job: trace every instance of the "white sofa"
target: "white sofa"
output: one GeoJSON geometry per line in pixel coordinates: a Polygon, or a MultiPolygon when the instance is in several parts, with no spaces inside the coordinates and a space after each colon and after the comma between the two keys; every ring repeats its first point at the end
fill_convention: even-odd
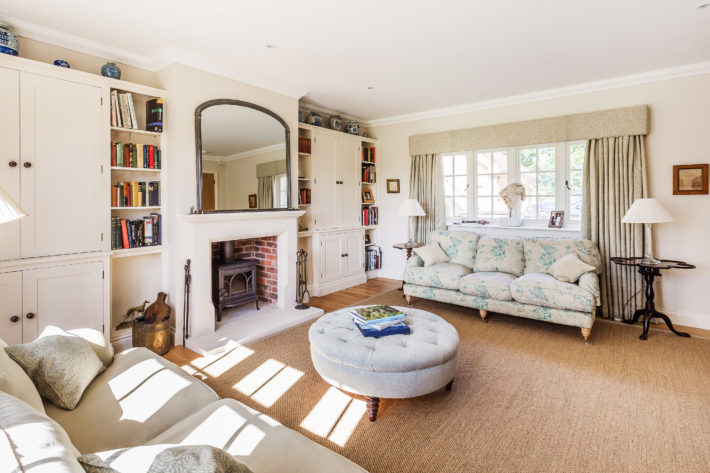
{"type": "MultiPolygon", "coordinates": [[[[134,348],[116,355],[112,364],[89,385],[76,408],[70,411],[59,408],[45,401],[44,406],[47,415],[65,429],[74,448],[64,448],[71,460],[77,453],[86,454],[133,446],[163,444],[210,445],[226,450],[255,473],[268,472],[366,472],[353,462],[233,399],[220,399],[213,390],[172,363],[143,348],[134,348]]],[[[10,439],[19,432],[17,416],[9,417],[10,411],[17,410],[14,396],[0,396],[0,457],[3,453],[2,432],[10,439]]],[[[0,361],[0,387],[4,386],[2,376],[19,376],[14,367],[7,364],[14,363],[3,351],[0,355],[6,357],[0,361]]],[[[48,464],[36,471],[84,471],[77,461],[76,465],[53,467],[48,464]]],[[[44,418],[44,413],[32,408],[35,423],[39,414],[44,418]]],[[[13,456],[31,458],[25,453],[13,456]]],[[[19,471],[35,471],[20,467],[19,471]]],[[[0,339],[0,350],[5,346],[0,339]]]]}
{"type": "Polygon", "coordinates": [[[437,242],[451,261],[427,266],[419,256],[413,255],[407,262],[404,273],[404,292],[409,303],[414,296],[478,309],[485,322],[488,311],[579,327],[585,340],[589,338],[595,319],[596,308],[601,304],[599,280],[603,264],[598,248],[592,241],[584,239],[514,238],[482,237],[473,232],[457,230],[451,231],[440,230],[432,233],[428,243],[437,242]],[[546,272],[550,265],[568,254],[575,254],[594,269],[585,273],[575,283],[561,282],[546,272]]]}

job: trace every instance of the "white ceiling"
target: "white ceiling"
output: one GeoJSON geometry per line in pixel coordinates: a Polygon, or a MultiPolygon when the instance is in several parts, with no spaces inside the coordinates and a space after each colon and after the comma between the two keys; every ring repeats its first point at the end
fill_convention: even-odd
{"type": "Polygon", "coordinates": [[[202,112],[201,127],[202,144],[203,152],[212,156],[226,157],[285,144],[285,131],[283,126],[274,118],[260,111],[245,107],[229,105],[217,105],[208,108],[202,112]]]}
{"type": "Polygon", "coordinates": [[[89,0],[2,0],[0,15],[17,22],[19,34],[26,22],[46,28],[46,38],[54,30],[69,34],[64,42],[88,40],[114,58],[146,67],[160,67],[172,62],[180,62],[291,95],[305,95],[309,102],[370,120],[517,95],[695,63],[710,61],[710,8],[698,9],[699,0],[506,0],[359,0],[355,2],[264,0],[123,0],[116,2],[89,0]]]}

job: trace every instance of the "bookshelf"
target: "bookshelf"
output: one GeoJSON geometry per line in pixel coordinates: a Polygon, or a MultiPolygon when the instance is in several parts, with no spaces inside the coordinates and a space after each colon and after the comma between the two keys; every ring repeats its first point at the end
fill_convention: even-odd
{"type": "Polygon", "coordinates": [[[361,202],[362,212],[361,222],[365,231],[364,242],[365,265],[366,275],[368,279],[377,277],[378,271],[382,266],[382,252],[378,242],[379,208],[377,204],[377,140],[369,138],[361,137],[361,158],[360,162],[361,176],[361,186],[364,191],[369,191],[373,198],[374,202],[361,202]]]}

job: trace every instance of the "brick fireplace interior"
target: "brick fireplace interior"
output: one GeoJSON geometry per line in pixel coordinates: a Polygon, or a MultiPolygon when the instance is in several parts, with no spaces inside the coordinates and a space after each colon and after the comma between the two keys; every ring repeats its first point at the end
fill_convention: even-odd
{"type": "MultiPolygon", "coordinates": [[[[270,236],[246,239],[235,240],[234,259],[252,259],[256,261],[257,265],[257,293],[259,301],[271,304],[276,305],[278,300],[278,276],[277,265],[278,257],[277,236],[270,236]]],[[[212,265],[213,271],[221,261],[221,252],[220,243],[212,242],[212,265]]]]}

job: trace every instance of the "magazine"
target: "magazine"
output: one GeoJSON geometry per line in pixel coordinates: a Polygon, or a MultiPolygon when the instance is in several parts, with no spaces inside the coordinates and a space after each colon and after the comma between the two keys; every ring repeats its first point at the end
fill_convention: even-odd
{"type": "Polygon", "coordinates": [[[368,325],[393,320],[400,320],[404,318],[405,314],[398,310],[389,306],[381,305],[362,307],[348,310],[351,315],[353,316],[354,320],[368,325]]]}

